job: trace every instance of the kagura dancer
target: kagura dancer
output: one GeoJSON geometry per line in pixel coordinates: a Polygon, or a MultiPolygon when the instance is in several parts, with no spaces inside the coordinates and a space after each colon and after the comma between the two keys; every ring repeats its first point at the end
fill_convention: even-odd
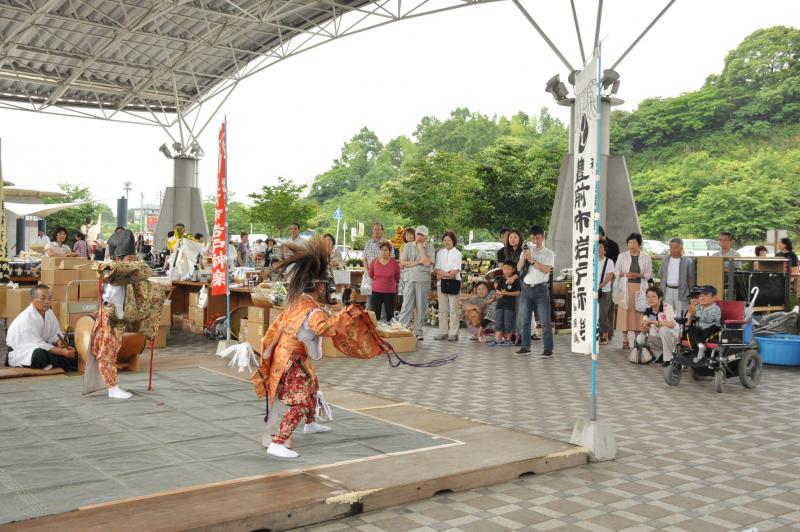
{"type": "Polygon", "coordinates": [[[300,245],[287,242],[282,244],[295,254],[275,266],[275,270],[289,273],[286,307],[277,320],[271,325],[261,343],[262,358],[259,369],[252,376],[257,395],[261,398],[268,397],[268,415],[265,438],[270,435],[271,418],[274,414],[273,405],[276,397],[289,407],[268,447],[267,454],[282,458],[297,458],[299,454],[287,447],[287,441],[302,419],[305,423],[303,433],[308,434],[331,431],[330,427],[315,422],[315,415],[319,385],[312,361],[321,359],[322,353],[321,345],[323,336],[335,336],[338,313],[331,315],[320,307],[320,303],[325,302],[332,286],[328,279],[328,250],[323,238],[315,237],[300,245]]]}

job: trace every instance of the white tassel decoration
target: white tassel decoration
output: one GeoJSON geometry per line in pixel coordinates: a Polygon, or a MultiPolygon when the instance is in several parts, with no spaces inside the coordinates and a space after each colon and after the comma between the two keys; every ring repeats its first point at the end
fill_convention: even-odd
{"type": "Polygon", "coordinates": [[[321,390],[317,392],[316,416],[318,420],[325,421],[329,421],[333,420],[332,412],[329,404],[325,400],[321,390]]]}
{"type": "Polygon", "coordinates": [[[231,361],[227,366],[232,368],[238,366],[238,372],[244,372],[245,368],[250,372],[252,371],[251,366],[251,360],[257,367],[260,363],[260,361],[252,347],[247,343],[241,343],[230,347],[219,353],[219,356],[224,358],[232,354],[231,361]]]}

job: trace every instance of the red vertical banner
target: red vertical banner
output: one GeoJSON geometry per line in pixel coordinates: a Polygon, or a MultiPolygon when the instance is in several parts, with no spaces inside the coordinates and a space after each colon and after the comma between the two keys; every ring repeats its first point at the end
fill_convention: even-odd
{"type": "Polygon", "coordinates": [[[219,151],[217,191],[212,240],[212,263],[211,296],[227,295],[227,235],[226,210],[227,204],[226,155],[226,125],[224,121],[221,126],[218,139],[219,151]]]}

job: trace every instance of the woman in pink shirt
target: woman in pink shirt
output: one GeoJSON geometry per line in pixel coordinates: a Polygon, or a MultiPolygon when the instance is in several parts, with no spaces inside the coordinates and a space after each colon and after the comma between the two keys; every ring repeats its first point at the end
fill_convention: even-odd
{"type": "Polygon", "coordinates": [[[393,258],[391,254],[391,246],[386,240],[379,244],[379,256],[369,264],[368,274],[372,281],[372,291],[369,301],[369,309],[375,312],[377,320],[381,320],[381,307],[383,307],[386,321],[390,321],[393,317],[397,292],[397,284],[400,279],[400,271],[399,264],[393,258]]]}

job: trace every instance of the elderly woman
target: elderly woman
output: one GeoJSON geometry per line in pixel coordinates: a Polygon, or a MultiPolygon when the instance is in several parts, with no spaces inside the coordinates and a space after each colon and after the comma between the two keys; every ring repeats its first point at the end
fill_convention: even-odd
{"type": "Polygon", "coordinates": [[[68,234],[66,228],[62,227],[57,227],[54,232],[51,242],[45,247],[45,254],[49,257],[75,257],[76,255],[65,242],[66,242],[68,234]]]}
{"type": "Polygon", "coordinates": [[[680,335],[679,326],[675,319],[674,309],[668,304],[663,302],[663,293],[659,287],[654,286],[647,289],[646,294],[648,308],[645,312],[641,323],[640,332],[636,339],[637,344],[648,348],[656,360],[661,358],[665,364],[671,361],[673,351],[680,335]]]}
{"type": "Polygon", "coordinates": [[[437,280],[437,285],[439,316],[439,333],[434,339],[439,340],[457,341],[460,322],[459,293],[446,293],[442,291],[442,279],[461,280],[461,270],[462,256],[460,251],[455,247],[457,242],[456,236],[453,231],[447,231],[443,234],[442,241],[444,247],[437,252],[434,269],[437,280]]]}
{"type": "MultiPolygon", "coordinates": [[[[403,299],[402,293],[403,294],[407,277],[407,269],[403,268],[401,270],[401,275],[397,290],[398,296],[398,306],[402,309],[403,299]]],[[[416,238],[414,227],[407,227],[404,231],[404,242],[400,248],[399,247],[401,253],[404,246],[411,245],[413,246],[416,238]]]]}
{"type": "Polygon", "coordinates": [[[648,281],[652,276],[652,259],[641,250],[642,236],[638,233],[631,233],[626,240],[629,250],[620,254],[617,260],[615,274],[616,278],[626,282],[628,306],[627,310],[620,307],[617,315],[616,330],[623,332],[623,349],[630,349],[628,337],[628,331],[635,331],[639,330],[644,315],[636,310],[636,302],[637,292],[644,293],[648,286],[648,281]]]}

